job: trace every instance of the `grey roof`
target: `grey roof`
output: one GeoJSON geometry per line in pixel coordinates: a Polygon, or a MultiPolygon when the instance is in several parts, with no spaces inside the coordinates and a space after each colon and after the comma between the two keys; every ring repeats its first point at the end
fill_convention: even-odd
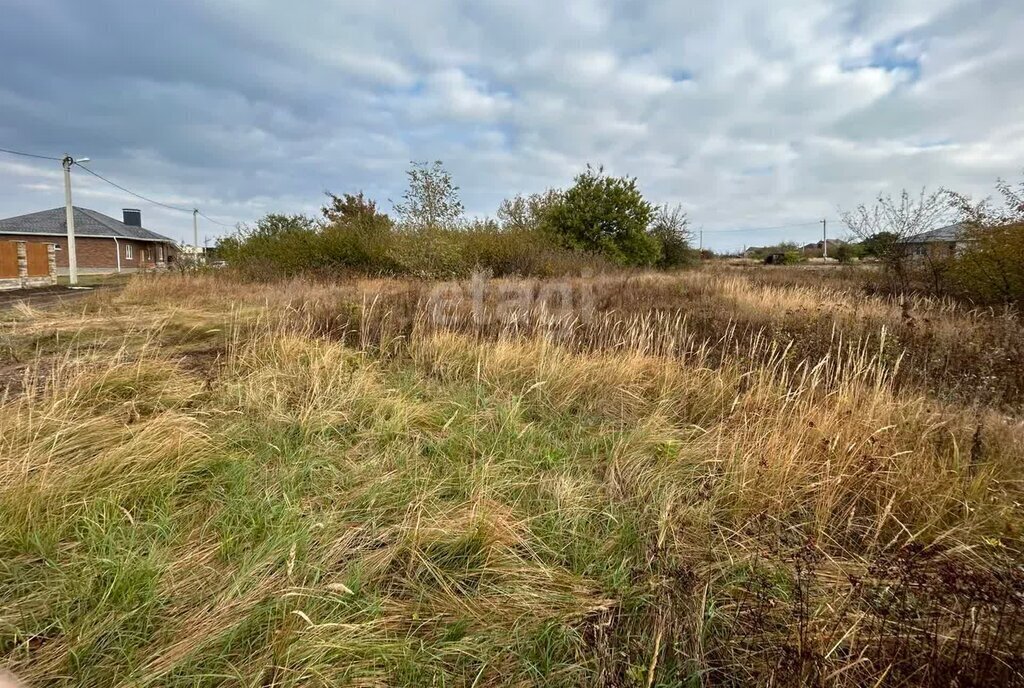
{"type": "Polygon", "coordinates": [[[905,243],[944,243],[955,242],[962,239],[962,234],[968,228],[962,222],[953,224],[910,236],[905,239],[905,243]]]}
{"type": "MultiPolygon", "coordinates": [[[[127,225],[120,221],[96,211],[75,206],[73,210],[74,214],[76,236],[132,239],[146,241],[174,243],[172,239],[144,228],[127,225]]],[[[4,219],[0,219],[0,234],[66,235],[66,208],[61,207],[4,219]]]]}

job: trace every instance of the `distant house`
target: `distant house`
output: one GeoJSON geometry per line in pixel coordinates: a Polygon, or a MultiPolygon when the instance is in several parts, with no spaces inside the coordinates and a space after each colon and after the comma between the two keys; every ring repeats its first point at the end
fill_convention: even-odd
{"type": "Polygon", "coordinates": [[[901,242],[907,255],[923,257],[928,256],[934,257],[953,256],[959,253],[966,247],[969,240],[966,235],[968,227],[963,223],[956,223],[907,237],[901,242]]]}
{"type": "MultiPolygon", "coordinates": [[[[824,241],[816,241],[818,242],[809,243],[802,246],[801,249],[804,253],[808,253],[816,251],[823,252],[824,248],[824,241]]],[[[847,242],[841,239],[828,239],[828,247],[830,250],[846,244],[847,242]]]]}
{"type": "MultiPolygon", "coordinates": [[[[140,210],[124,208],[122,221],[89,209],[74,206],[76,254],[78,272],[85,274],[100,274],[164,268],[176,259],[177,251],[174,240],[142,227],[140,210]]],[[[0,220],[0,239],[18,241],[52,243],[55,248],[57,269],[60,274],[68,273],[66,209],[61,207],[0,220]]]]}

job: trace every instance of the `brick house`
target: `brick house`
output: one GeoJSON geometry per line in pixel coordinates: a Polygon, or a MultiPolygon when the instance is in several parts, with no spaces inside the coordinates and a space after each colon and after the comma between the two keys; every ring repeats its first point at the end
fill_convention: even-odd
{"type": "MultiPolygon", "coordinates": [[[[177,249],[173,240],[142,227],[140,210],[124,209],[122,222],[91,209],[74,207],[76,254],[79,274],[101,274],[165,268],[177,259],[177,249]]],[[[0,240],[50,243],[54,245],[57,270],[59,274],[68,274],[66,211],[64,207],[53,209],[0,220],[0,240]]]]}

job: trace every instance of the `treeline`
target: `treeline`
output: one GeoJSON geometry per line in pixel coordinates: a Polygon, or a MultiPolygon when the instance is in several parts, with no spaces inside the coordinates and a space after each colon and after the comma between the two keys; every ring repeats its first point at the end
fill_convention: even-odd
{"type": "Polygon", "coordinates": [[[697,261],[697,253],[691,247],[688,219],[680,207],[656,207],[644,198],[634,178],[612,176],[589,166],[569,188],[503,200],[494,219],[466,220],[456,185],[440,161],[431,164],[415,162],[408,172],[408,188],[390,216],[362,194],[331,194],[319,217],[271,214],[219,241],[216,251],[233,268],[252,277],[265,278],[322,272],[344,272],[450,278],[484,270],[495,276],[518,275],[548,276],[602,271],[621,267],[677,268],[697,261]]]}

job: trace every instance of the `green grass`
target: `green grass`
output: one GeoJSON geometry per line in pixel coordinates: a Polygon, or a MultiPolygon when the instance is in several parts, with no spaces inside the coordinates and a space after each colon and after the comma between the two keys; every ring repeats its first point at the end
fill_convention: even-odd
{"type": "MultiPolygon", "coordinates": [[[[127,283],[131,279],[132,275],[128,273],[111,273],[107,274],[78,274],[78,286],[89,287],[116,285],[122,285],[127,283]]],[[[66,275],[57,275],[57,284],[60,286],[70,286],[70,277],[66,275]]]]}

